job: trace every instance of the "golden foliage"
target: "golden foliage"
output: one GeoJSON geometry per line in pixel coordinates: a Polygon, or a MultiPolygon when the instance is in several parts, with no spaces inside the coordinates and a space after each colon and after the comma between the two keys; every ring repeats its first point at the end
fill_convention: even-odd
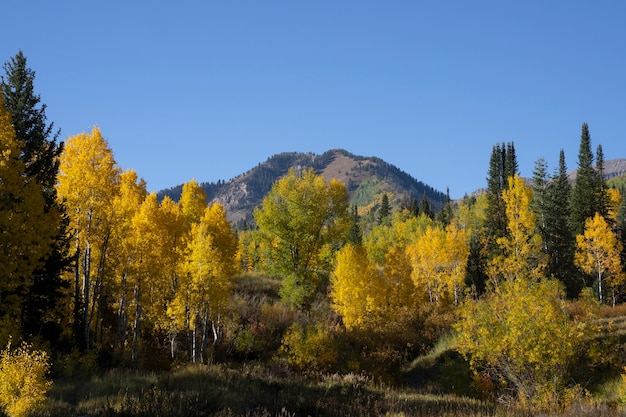
{"type": "Polygon", "coordinates": [[[11,350],[10,340],[5,350],[0,353],[0,405],[9,417],[24,417],[37,408],[46,399],[46,393],[52,388],[52,382],[46,378],[50,366],[47,353],[44,351],[32,350],[28,344],[24,343],[17,349],[11,350]]]}
{"type": "Polygon", "coordinates": [[[594,217],[586,220],[585,225],[585,230],[583,234],[576,236],[577,247],[575,255],[575,264],[587,274],[594,274],[598,282],[598,291],[600,303],[604,301],[603,294],[603,283],[605,279],[610,287],[615,288],[624,283],[626,276],[622,270],[620,256],[623,247],[605,220],[600,214],[596,213],[594,217]]]}
{"type": "Polygon", "coordinates": [[[569,385],[571,366],[584,351],[594,331],[592,309],[593,304],[590,298],[586,300],[585,314],[572,318],[568,311],[568,304],[564,298],[562,286],[558,281],[548,279],[537,281],[522,279],[504,281],[495,290],[477,301],[466,299],[460,314],[461,319],[455,326],[458,333],[458,350],[468,358],[474,370],[487,372],[493,378],[523,405],[532,408],[549,408],[562,406],[571,392],[569,385]]]}
{"type": "Polygon", "coordinates": [[[44,200],[41,186],[24,175],[24,163],[19,159],[23,143],[16,138],[9,113],[5,108],[0,94],[0,292],[3,298],[1,311],[7,314],[12,321],[18,320],[20,315],[19,311],[23,295],[28,292],[33,283],[33,272],[49,254],[59,217],[58,212],[54,210],[44,212],[44,200]]]}
{"type": "Polygon", "coordinates": [[[455,303],[459,301],[464,283],[465,269],[469,255],[468,234],[465,230],[457,228],[453,223],[445,229],[436,226],[427,228],[418,241],[407,248],[407,252],[411,260],[413,281],[418,294],[423,295],[432,303],[438,304],[445,300],[449,300],[455,303]]]}

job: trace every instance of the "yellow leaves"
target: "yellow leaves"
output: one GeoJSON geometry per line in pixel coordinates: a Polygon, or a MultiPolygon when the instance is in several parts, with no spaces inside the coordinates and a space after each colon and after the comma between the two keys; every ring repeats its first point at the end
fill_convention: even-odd
{"type": "Polygon", "coordinates": [[[180,286],[173,301],[170,306],[169,313],[180,323],[184,323],[187,310],[191,315],[188,325],[193,326],[199,325],[197,319],[217,319],[226,306],[230,296],[230,278],[238,272],[237,253],[237,241],[226,219],[226,214],[220,204],[213,204],[205,209],[200,221],[192,226],[186,257],[181,272],[180,286]]]}
{"type": "Polygon", "coordinates": [[[30,346],[24,343],[16,350],[12,350],[10,341],[5,350],[0,353],[0,405],[9,417],[25,417],[37,408],[46,398],[46,393],[52,388],[52,382],[46,379],[50,366],[47,353],[43,351],[31,350],[30,346]]]}
{"type": "Polygon", "coordinates": [[[49,254],[56,226],[59,220],[57,211],[44,212],[45,203],[41,186],[24,175],[25,165],[19,158],[23,143],[16,139],[9,112],[4,108],[2,97],[0,97],[0,291],[3,295],[2,310],[17,319],[19,315],[19,305],[22,296],[13,293],[17,287],[21,287],[21,291],[27,292],[32,284],[32,273],[49,254]]]}
{"type": "Polygon", "coordinates": [[[622,284],[626,278],[621,267],[620,254],[623,248],[621,243],[614,234],[605,220],[600,214],[596,213],[594,217],[586,220],[584,234],[576,236],[577,247],[575,255],[575,264],[587,274],[595,274],[599,286],[598,291],[601,304],[603,301],[603,288],[602,283],[606,279],[609,285],[614,288],[622,284]]]}
{"type": "Polygon", "coordinates": [[[84,233],[87,229],[95,227],[108,220],[113,199],[117,192],[117,186],[119,178],[119,169],[116,165],[112,152],[98,127],[94,127],[91,133],[83,133],[70,137],[65,143],[64,150],[60,158],[57,192],[60,200],[64,200],[72,222],[72,227],[80,233],[84,233]]]}
{"type": "Polygon", "coordinates": [[[539,391],[548,386],[552,386],[558,398],[566,392],[565,388],[568,381],[569,366],[582,353],[591,337],[593,316],[589,315],[572,319],[568,312],[561,285],[557,281],[546,279],[541,281],[521,280],[504,281],[497,290],[488,294],[478,301],[466,299],[460,314],[461,319],[455,327],[458,333],[458,350],[470,358],[475,369],[484,367],[495,372],[494,376],[513,385],[517,391],[518,397],[535,400],[540,398],[539,391]]]}
{"type": "Polygon", "coordinates": [[[344,325],[349,329],[362,327],[373,315],[378,307],[376,297],[382,295],[380,291],[384,285],[375,266],[371,264],[363,247],[359,245],[347,245],[337,253],[336,266],[334,273],[331,279],[331,289],[330,294],[333,309],[343,318],[344,325]]]}
{"type": "Polygon", "coordinates": [[[179,204],[181,208],[183,216],[186,218],[189,224],[195,223],[199,222],[207,206],[206,197],[206,193],[193,178],[192,180],[184,184],[179,204]]]}
{"type": "Polygon", "coordinates": [[[530,187],[526,186],[523,179],[516,175],[509,178],[509,188],[503,192],[503,200],[506,206],[506,210],[508,235],[496,240],[502,251],[502,255],[496,256],[491,263],[491,274],[495,282],[501,277],[507,279],[539,279],[543,277],[545,268],[548,260],[543,256],[541,235],[536,230],[536,216],[530,207],[532,196],[532,191],[530,187]]]}
{"type": "Polygon", "coordinates": [[[421,238],[407,248],[407,252],[411,259],[413,269],[412,276],[416,289],[428,297],[428,301],[437,304],[446,299],[458,302],[465,274],[465,268],[469,254],[468,235],[466,231],[459,229],[452,223],[445,230],[440,227],[428,227],[421,238]]]}

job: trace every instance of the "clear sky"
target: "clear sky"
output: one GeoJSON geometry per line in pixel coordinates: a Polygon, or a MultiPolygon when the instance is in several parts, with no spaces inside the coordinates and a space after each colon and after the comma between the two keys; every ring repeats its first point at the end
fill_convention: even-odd
{"type": "Polygon", "coordinates": [[[576,167],[581,124],[588,121],[594,150],[601,143],[607,160],[626,157],[626,2],[620,1],[290,1],[93,1],[4,0],[0,60],[6,62],[21,49],[36,72],[35,88],[47,106],[47,117],[62,129],[62,139],[99,126],[123,169],[135,169],[153,191],[181,184],[193,178],[200,182],[227,180],[283,151],[321,152],[338,147],[359,155],[380,157],[429,185],[456,198],[484,186],[490,153],[496,143],[514,141],[522,176],[531,176],[535,160],[544,156],[551,172],[557,166],[559,150],[564,149],[569,170],[576,167]]]}

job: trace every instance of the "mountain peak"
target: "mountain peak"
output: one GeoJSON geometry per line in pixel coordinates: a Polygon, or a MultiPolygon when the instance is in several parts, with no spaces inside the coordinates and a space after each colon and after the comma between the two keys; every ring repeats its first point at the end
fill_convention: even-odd
{"type": "MultiPolygon", "coordinates": [[[[437,208],[445,199],[445,194],[417,180],[398,168],[376,157],[366,157],[355,155],[343,149],[331,149],[319,155],[313,153],[285,152],[274,155],[246,172],[226,182],[200,184],[206,192],[209,200],[220,203],[227,210],[229,221],[251,220],[254,208],[260,205],[263,199],[271,189],[275,181],[287,174],[290,168],[299,169],[312,168],[329,182],[333,177],[345,184],[349,193],[352,204],[356,204],[360,207],[376,206],[384,192],[393,196],[393,201],[398,204],[408,198],[420,200],[424,194],[437,208]]],[[[182,185],[159,192],[159,198],[167,195],[176,201],[181,197],[182,185]]]]}

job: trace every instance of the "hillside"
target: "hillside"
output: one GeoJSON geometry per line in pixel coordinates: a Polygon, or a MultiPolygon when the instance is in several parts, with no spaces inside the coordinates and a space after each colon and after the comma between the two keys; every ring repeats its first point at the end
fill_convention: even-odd
{"type": "MultiPolygon", "coordinates": [[[[417,180],[398,168],[376,157],[368,157],[358,156],[341,149],[334,149],[321,154],[291,152],[274,155],[246,172],[226,182],[210,183],[201,183],[209,200],[222,204],[228,212],[229,221],[251,220],[253,211],[262,201],[264,197],[270,190],[274,182],[287,173],[290,168],[301,169],[312,168],[328,181],[335,177],[346,185],[352,202],[360,207],[375,207],[384,191],[394,195],[394,203],[398,204],[407,198],[420,200],[424,194],[436,208],[445,200],[445,194],[417,180]]],[[[160,199],[167,195],[175,201],[179,200],[182,189],[182,184],[157,193],[160,199]]]]}

